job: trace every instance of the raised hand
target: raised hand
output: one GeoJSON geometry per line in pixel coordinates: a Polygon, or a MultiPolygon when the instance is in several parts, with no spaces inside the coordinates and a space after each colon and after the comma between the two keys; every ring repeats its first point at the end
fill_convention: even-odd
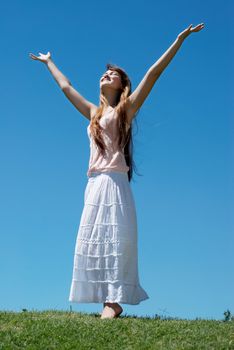
{"type": "Polygon", "coordinates": [[[201,23],[194,27],[192,27],[192,24],[178,35],[178,38],[183,39],[184,39],[188,36],[193,32],[197,32],[204,28],[204,23],[201,23]]]}
{"type": "Polygon", "coordinates": [[[49,51],[47,54],[43,54],[39,52],[39,56],[35,56],[34,54],[30,53],[29,55],[32,59],[41,61],[41,62],[45,63],[49,62],[47,61],[51,58],[51,54],[49,51]]]}

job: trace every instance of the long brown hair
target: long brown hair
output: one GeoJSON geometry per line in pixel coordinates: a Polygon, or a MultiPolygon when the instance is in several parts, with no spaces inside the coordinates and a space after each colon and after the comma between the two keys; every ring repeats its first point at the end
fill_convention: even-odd
{"type": "MultiPolygon", "coordinates": [[[[118,66],[114,64],[107,63],[106,66],[107,70],[117,71],[120,75],[123,88],[120,90],[117,99],[117,105],[116,110],[118,118],[117,126],[119,130],[118,144],[121,150],[122,148],[123,150],[127,166],[129,166],[128,177],[129,182],[131,181],[133,174],[133,169],[136,173],[135,167],[136,169],[135,163],[133,160],[133,150],[132,127],[132,122],[129,128],[128,127],[126,111],[126,102],[127,98],[131,93],[131,82],[127,74],[123,69],[118,66]]],[[[99,150],[102,156],[105,154],[105,145],[101,134],[102,128],[99,122],[102,116],[104,109],[108,106],[108,102],[104,95],[100,91],[99,102],[100,104],[98,108],[95,116],[91,119],[90,126],[90,131],[99,150]]],[[[135,120],[136,113],[133,120],[135,120]]]]}

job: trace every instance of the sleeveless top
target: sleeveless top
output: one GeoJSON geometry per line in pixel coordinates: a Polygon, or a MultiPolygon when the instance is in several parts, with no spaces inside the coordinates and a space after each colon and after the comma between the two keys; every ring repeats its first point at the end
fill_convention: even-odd
{"type": "MultiPolygon", "coordinates": [[[[127,166],[123,150],[120,149],[118,145],[118,135],[117,120],[118,116],[115,109],[109,110],[107,109],[102,116],[99,122],[103,129],[102,132],[102,137],[106,148],[104,156],[101,155],[95,142],[91,134],[90,129],[90,123],[87,128],[87,132],[90,142],[90,156],[88,169],[87,176],[90,176],[92,172],[105,172],[110,171],[127,173],[129,169],[129,166],[127,166]]],[[[128,129],[130,126],[128,124],[128,129]]]]}

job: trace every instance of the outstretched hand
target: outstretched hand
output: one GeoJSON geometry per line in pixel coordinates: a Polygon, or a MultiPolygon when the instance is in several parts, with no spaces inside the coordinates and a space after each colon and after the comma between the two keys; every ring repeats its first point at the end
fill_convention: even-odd
{"type": "Polygon", "coordinates": [[[201,23],[194,27],[192,27],[192,24],[178,35],[178,38],[184,39],[188,36],[193,32],[197,32],[204,28],[204,23],[201,23]]]}
{"type": "Polygon", "coordinates": [[[49,51],[47,54],[43,54],[39,52],[39,56],[35,56],[34,54],[30,53],[29,55],[32,59],[41,61],[41,62],[45,63],[49,62],[47,61],[51,58],[51,54],[49,51]]]}

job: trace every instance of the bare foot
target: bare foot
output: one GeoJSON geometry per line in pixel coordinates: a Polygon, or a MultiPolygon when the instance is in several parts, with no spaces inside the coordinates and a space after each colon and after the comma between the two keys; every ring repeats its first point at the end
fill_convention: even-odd
{"type": "Polygon", "coordinates": [[[103,311],[101,315],[101,319],[106,318],[115,318],[117,317],[121,314],[123,310],[121,306],[117,303],[104,303],[104,307],[103,311]]]}

